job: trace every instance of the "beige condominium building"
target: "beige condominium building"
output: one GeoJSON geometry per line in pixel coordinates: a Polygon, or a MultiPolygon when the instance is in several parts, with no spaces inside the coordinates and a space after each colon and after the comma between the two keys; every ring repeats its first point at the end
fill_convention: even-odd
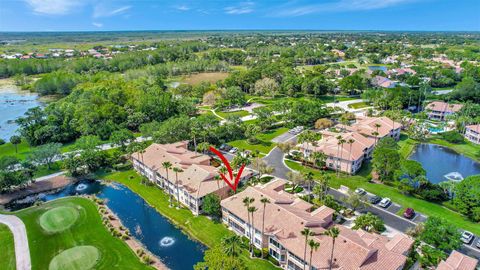
{"type": "MultiPolygon", "coordinates": [[[[173,196],[190,209],[193,213],[197,215],[202,213],[202,203],[206,195],[214,193],[223,198],[227,197],[230,189],[221,178],[215,177],[219,175],[217,168],[211,165],[211,157],[191,151],[187,149],[188,141],[182,141],[177,143],[167,144],[158,144],[154,143],[145,149],[144,153],[140,152],[132,154],[133,167],[141,174],[173,196]],[[169,162],[173,166],[168,171],[163,167],[164,162],[169,162]],[[181,170],[180,172],[175,172],[173,168],[177,168],[181,170]]],[[[246,169],[242,175],[241,181],[243,181],[251,176],[252,172],[246,169]]]]}
{"type": "Polygon", "coordinates": [[[361,167],[364,161],[370,159],[376,143],[381,139],[385,137],[391,137],[397,140],[400,138],[401,124],[386,117],[364,117],[356,119],[356,122],[350,125],[335,125],[334,131],[321,131],[322,138],[318,141],[314,143],[303,143],[298,145],[306,158],[314,152],[322,152],[327,156],[326,163],[326,167],[333,170],[338,170],[351,174],[355,174],[361,167]]]}
{"type": "MultiPolygon", "coordinates": [[[[315,209],[313,205],[284,191],[285,180],[277,179],[262,186],[249,186],[242,192],[222,200],[221,204],[224,223],[234,232],[249,239],[253,234],[255,248],[266,248],[271,256],[285,269],[298,270],[308,269],[310,258],[310,250],[307,250],[305,259],[305,237],[300,233],[304,228],[308,228],[315,234],[310,238],[321,244],[317,251],[313,251],[311,270],[324,269],[329,269],[331,252],[333,243],[332,238],[323,234],[328,229],[334,225],[333,218],[334,210],[325,206],[315,209]],[[247,210],[242,201],[247,197],[254,198],[253,206],[258,209],[253,215],[253,219],[247,218],[247,210]],[[260,200],[265,197],[271,202],[264,205],[260,200]]],[[[402,269],[406,262],[408,253],[412,246],[414,241],[406,235],[400,233],[391,238],[359,230],[355,231],[341,225],[335,225],[340,231],[340,235],[336,238],[333,255],[333,269],[341,269],[398,270],[402,269]]]]}
{"type": "Polygon", "coordinates": [[[476,144],[480,144],[480,124],[476,124],[478,125],[472,125],[466,126],[465,135],[464,133],[465,138],[471,142],[476,144]]]}

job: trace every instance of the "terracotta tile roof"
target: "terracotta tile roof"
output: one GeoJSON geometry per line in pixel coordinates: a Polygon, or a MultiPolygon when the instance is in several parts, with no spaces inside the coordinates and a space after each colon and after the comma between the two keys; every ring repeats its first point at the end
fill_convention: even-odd
{"type": "Polygon", "coordinates": [[[437,270],[475,270],[478,263],[478,260],[470,257],[459,252],[454,250],[447,259],[446,261],[441,261],[437,268],[437,270]]]}
{"type": "Polygon", "coordinates": [[[469,125],[465,127],[468,129],[478,131],[480,130],[480,124],[476,124],[478,125],[469,125]]]}
{"type": "Polygon", "coordinates": [[[383,117],[362,117],[357,119],[356,123],[351,125],[350,130],[358,132],[367,136],[372,136],[372,133],[377,131],[376,123],[380,125],[378,128],[379,137],[381,138],[389,134],[393,128],[397,129],[402,127],[402,123],[394,122],[387,117],[381,116],[383,117]]]}
{"type": "MultiPolygon", "coordinates": [[[[249,187],[244,191],[222,201],[221,205],[236,216],[247,222],[247,212],[243,203],[243,198],[248,197],[256,199],[253,204],[258,210],[254,214],[254,227],[260,231],[262,226],[263,206],[259,199],[266,197],[272,202],[265,207],[265,233],[277,239],[280,244],[290,252],[303,259],[304,247],[304,238],[300,233],[306,226],[314,232],[314,240],[320,243],[320,248],[313,253],[312,264],[318,269],[329,268],[330,254],[332,246],[332,239],[322,234],[332,225],[333,210],[325,206],[310,212],[312,205],[282,190],[286,180],[277,179],[263,186],[249,187]]],[[[354,231],[338,224],[340,234],[335,243],[334,256],[334,269],[393,269],[397,269],[405,263],[406,257],[402,254],[406,247],[410,248],[413,241],[402,234],[389,241],[386,237],[361,231],[354,231]]]]}
{"type": "Polygon", "coordinates": [[[425,109],[430,110],[443,112],[448,113],[455,113],[459,111],[460,111],[463,106],[462,104],[451,104],[441,101],[436,101],[429,103],[425,108],[425,109]]]}

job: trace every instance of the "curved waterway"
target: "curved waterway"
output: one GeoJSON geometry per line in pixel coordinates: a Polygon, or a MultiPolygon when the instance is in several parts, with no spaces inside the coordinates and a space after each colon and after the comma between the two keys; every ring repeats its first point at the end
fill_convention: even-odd
{"type": "Polygon", "coordinates": [[[480,174],[480,163],[477,162],[448,148],[433,144],[419,144],[414,150],[410,156],[409,159],[415,160],[421,163],[426,172],[426,176],[429,181],[433,183],[439,183],[447,180],[446,175],[453,173],[453,175],[457,175],[458,172],[463,178],[473,175],[480,174]]]}
{"type": "Polygon", "coordinates": [[[124,226],[150,251],[162,259],[163,263],[171,269],[177,270],[192,269],[195,264],[203,259],[203,254],[206,248],[200,243],[190,239],[164,217],[146,203],[140,196],[133,192],[128,188],[120,184],[104,184],[100,181],[83,181],[76,184],[72,184],[57,192],[33,197],[29,200],[25,199],[6,205],[9,210],[18,210],[32,205],[35,200],[47,201],[68,196],[80,194],[94,194],[98,197],[106,200],[107,205],[121,220],[124,226]]]}
{"type": "Polygon", "coordinates": [[[23,91],[19,89],[15,86],[6,84],[0,84],[0,139],[8,141],[10,137],[14,135],[18,127],[14,120],[15,120],[19,117],[23,116],[26,111],[31,108],[39,106],[42,106],[42,103],[38,101],[38,95],[27,91],[23,91]]]}

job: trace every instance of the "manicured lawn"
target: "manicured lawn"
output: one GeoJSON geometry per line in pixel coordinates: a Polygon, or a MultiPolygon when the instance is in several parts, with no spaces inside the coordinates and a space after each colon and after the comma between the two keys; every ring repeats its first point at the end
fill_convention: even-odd
{"type": "Polygon", "coordinates": [[[359,102],[357,103],[353,103],[348,105],[349,108],[358,109],[363,108],[371,106],[370,105],[364,102],[359,102]]]}
{"type": "Polygon", "coordinates": [[[407,158],[409,157],[411,153],[415,148],[418,143],[418,142],[410,138],[405,134],[401,134],[400,139],[398,142],[399,147],[400,145],[399,153],[403,156],[401,157],[407,158]]]}
{"type": "Polygon", "coordinates": [[[17,153],[15,150],[15,146],[10,143],[6,143],[2,145],[0,145],[0,158],[4,156],[15,156],[20,159],[25,159],[30,152],[30,148],[26,142],[22,140],[22,143],[17,145],[18,151],[17,153]]]}
{"type": "MultiPolygon", "coordinates": [[[[178,209],[169,207],[168,199],[168,195],[158,188],[141,184],[140,180],[141,178],[134,170],[119,172],[100,175],[99,178],[118,182],[125,185],[143,198],[160,213],[191,236],[204,244],[210,247],[220,244],[222,238],[234,233],[230,231],[222,224],[213,221],[204,216],[195,216],[187,209],[182,208],[178,209]]],[[[249,259],[246,249],[241,256],[245,263],[248,269],[257,269],[261,270],[272,269],[278,269],[268,262],[258,259],[249,259]]]]}
{"type": "Polygon", "coordinates": [[[15,270],[16,268],[16,264],[14,246],[14,242],[13,235],[10,230],[6,225],[0,224],[0,269],[9,270],[15,270]]]}
{"type": "Polygon", "coordinates": [[[236,116],[241,117],[248,116],[249,114],[249,112],[244,110],[238,110],[240,111],[228,112],[216,111],[216,113],[220,116],[224,118],[226,118],[230,116],[236,116]]]}
{"type": "MultiPolygon", "coordinates": [[[[470,221],[463,216],[439,204],[430,202],[411,196],[404,195],[394,187],[381,184],[371,183],[364,177],[359,175],[353,176],[340,175],[340,177],[336,177],[335,173],[331,172],[332,179],[330,186],[334,188],[338,188],[342,185],[346,186],[353,190],[360,187],[370,192],[383,197],[390,197],[394,202],[399,204],[403,207],[409,207],[428,216],[437,216],[447,219],[460,228],[471,231],[476,234],[480,234],[480,226],[470,221]]],[[[301,164],[287,160],[286,163],[292,169],[303,172],[310,171],[317,175],[321,172],[317,170],[303,167],[301,164]]]]}
{"type": "Polygon", "coordinates": [[[277,129],[271,130],[260,134],[256,136],[258,140],[258,144],[252,144],[248,143],[246,139],[233,141],[228,143],[230,145],[238,148],[242,150],[248,150],[253,151],[258,150],[262,153],[267,154],[277,145],[270,140],[288,131],[288,128],[281,127],[277,129]]]}
{"type": "MultiPolygon", "coordinates": [[[[153,269],[140,262],[136,256],[127,245],[117,238],[113,237],[102,223],[101,218],[97,211],[95,204],[88,199],[76,197],[69,197],[48,202],[40,206],[28,208],[12,213],[21,218],[26,225],[33,269],[48,269],[52,259],[63,251],[79,246],[94,246],[100,253],[100,259],[95,265],[95,269],[153,269]],[[78,217],[74,223],[63,231],[54,233],[45,231],[40,224],[42,215],[52,209],[64,209],[65,207],[78,210],[78,217]]],[[[56,215],[49,218],[49,224],[56,228],[65,222],[56,223],[51,221],[63,218],[60,216],[56,215]]],[[[88,266],[89,260],[84,260],[85,266],[88,266]]]]}

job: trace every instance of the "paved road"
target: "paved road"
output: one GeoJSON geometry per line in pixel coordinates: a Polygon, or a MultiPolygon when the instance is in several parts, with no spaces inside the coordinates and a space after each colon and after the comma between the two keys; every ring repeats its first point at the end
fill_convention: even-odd
{"type": "Polygon", "coordinates": [[[283,160],[284,160],[284,153],[277,147],[275,147],[275,148],[271,150],[269,154],[265,157],[263,159],[268,165],[273,167],[275,169],[272,175],[283,179],[287,179],[287,173],[291,171],[291,169],[286,166],[283,160]]]}
{"type": "Polygon", "coordinates": [[[2,223],[9,227],[12,232],[14,238],[14,242],[16,261],[16,270],[31,270],[31,265],[29,248],[26,230],[25,226],[21,219],[15,216],[11,215],[0,215],[0,223],[2,223]]]}
{"type": "Polygon", "coordinates": [[[364,101],[363,99],[354,99],[356,100],[339,101],[341,102],[333,103],[327,103],[326,106],[329,107],[338,107],[346,111],[346,112],[359,113],[363,112],[367,110],[372,107],[359,108],[359,109],[350,108],[348,105],[361,102],[365,102],[364,101]]]}

